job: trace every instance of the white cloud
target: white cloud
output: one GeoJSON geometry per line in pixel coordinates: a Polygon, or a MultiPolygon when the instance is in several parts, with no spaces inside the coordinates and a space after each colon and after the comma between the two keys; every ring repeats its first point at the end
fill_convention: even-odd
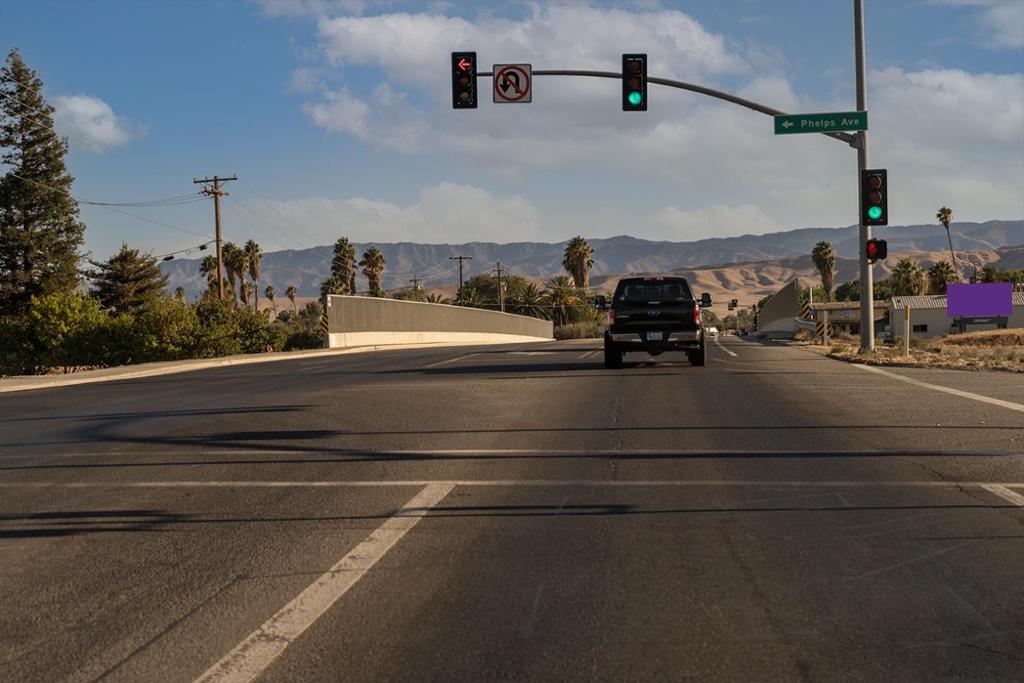
{"type": "Polygon", "coordinates": [[[992,3],[983,11],[978,20],[980,25],[991,32],[992,46],[1000,48],[1019,48],[1024,47],[1024,3],[1019,0],[1010,0],[1006,2],[992,3]]]}
{"type": "Polygon", "coordinates": [[[1024,47],[1024,3],[1020,0],[932,0],[936,4],[976,7],[978,11],[975,19],[982,33],[980,42],[982,46],[995,49],[1004,48],[1012,49],[1024,47]]]}
{"type": "Polygon", "coordinates": [[[101,99],[85,95],[55,96],[53,103],[55,110],[53,117],[55,128],[90,150],[97,153],[127,144],[131,139],[141,136],[142,131],[123,118],[116,116],[111,107],[101,99]]]}
{"type": "MultiPolygon", "coordinates": [[[[339,233],[359,242],[381,242],[410,241],[432,243],[447,242],[535,240],[541,237],[539,215],[531,204],[519,196],[499,197],[487,190],[475,186],[445,183],[422,189],[416,203],[405,208],[389,202],[365,198],[336,199],[332,198],[306,198],[297,200],[272,202],[275,208],[295,224],[312,226],[313,234],[324,243],[331,243],[339,233]]],[[[246,207],[274,224],[280,217],[266,211],[257,203],[246,207]]]]}
{"type": "Polygon", "coordinates": [[[717,237],[735,236],[749,234],[760,234],[781,230],[779,223],[764,213],[759,207],[749,204],[733,206],[718,204],[703,209],[693,210],[682,210],[672,206],[667,207],[654,215],[653,222],[665,230],[656,237],[676,241],[696,240],[713,235],[717,237]]]}

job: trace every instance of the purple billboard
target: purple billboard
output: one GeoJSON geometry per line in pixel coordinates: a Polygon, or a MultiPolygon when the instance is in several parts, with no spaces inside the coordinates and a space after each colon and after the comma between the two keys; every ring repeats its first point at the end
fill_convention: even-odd
{"type": "Polygon", "coordinates": [[[947,317],[958,317],[1010,316],[1013,312],[1012,295],[1012,283],[994,283],[956,284],[952,283],[947,285],[947,317]]]}

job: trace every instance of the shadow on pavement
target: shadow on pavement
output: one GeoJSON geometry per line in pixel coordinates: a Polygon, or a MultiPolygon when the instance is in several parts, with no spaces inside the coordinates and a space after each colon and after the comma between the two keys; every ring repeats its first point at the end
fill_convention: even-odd
{"type": "Polygon", "coordinates": [[[0,539],[63,537],[86,534],[146,531],[158,531],[154,527],[158,525],[181,521],[183,516],[152,510],[85,510],[36,513],[20,515],[0,515],[0,539]]]}

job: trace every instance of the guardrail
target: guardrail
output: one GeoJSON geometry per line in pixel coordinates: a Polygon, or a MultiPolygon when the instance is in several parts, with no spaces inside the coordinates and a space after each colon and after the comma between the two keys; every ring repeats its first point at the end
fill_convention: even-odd
{"type": "Polygon", "coordinates": [[[369,297],[329,295],[327,313],[328,324],[327,345],[331,348],[391,344],[461,342],[472,343],[496,343],[524,341],[549,340],[553,338],[553,323],[535,318],[474,308],[369,297]]]}

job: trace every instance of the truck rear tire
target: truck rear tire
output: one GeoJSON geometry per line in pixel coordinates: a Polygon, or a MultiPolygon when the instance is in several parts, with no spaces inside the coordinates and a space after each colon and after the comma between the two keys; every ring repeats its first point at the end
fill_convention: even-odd
{"type": "Polygon", "coordinates": [[[702,345],[698,350],[688,351],[687,354],[689,362],[694,366],[704,366],[706,363],[706,347],[702,345]]]}
{"type": "Polygon", "coordinates": [[[605,368],[612,369],[621,368],[623,361],[623,352],[613,343],[605,339],[604,346],[604,364],[605,368]]]}

